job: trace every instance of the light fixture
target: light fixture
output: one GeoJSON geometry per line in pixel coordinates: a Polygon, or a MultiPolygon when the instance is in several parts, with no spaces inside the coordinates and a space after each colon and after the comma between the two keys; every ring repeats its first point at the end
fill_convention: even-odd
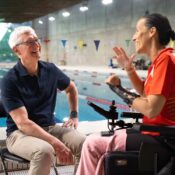
{"type": "Polygon", "coordinates": [[[47,19],[49,19],[49,21],[54,21],[55,19],[55,17],[51,16],[47,19]]]}
{"type": "Polygon", "coordinates": [[[80,9],[80,11],[84,12],[88,10],[88,7],[86,6],[81,6],[80,9]]]}
{"type": "Polygon", "coordinates": [[[113,1],[114,0],[102,0],[102,3],[105,5],[111,4],[113,1]]]}
{"type": "Polygon", "coordinates": [[[80,9],[80,11],[84,12],[88,10],[88,2],[89,1],[85,0],[82,2],[82,4],[79,9],[80,9]]]}
{"type": "Polygon", "coordinates": [[[63,17],[67,17],[71,15],[70,14],[68,11],[64,11],[62,14],[63,17]]]}
{"type": "Polygon", "coordinates": [[[41,20],[38,21],[39,24],[43,24],[43,21],[41,20]]]}

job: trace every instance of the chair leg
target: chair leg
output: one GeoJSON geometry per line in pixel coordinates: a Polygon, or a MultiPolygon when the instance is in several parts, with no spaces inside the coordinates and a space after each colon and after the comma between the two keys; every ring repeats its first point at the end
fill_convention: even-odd
{"type": "Polygon", "coordinates": [[[1,156],[1,159],[3,170],[5,174],[6,175],[8,175],[8,173],[6,165],[4,160],[1,156]]]}
{"type": "Polygon", "coordinates": [[[58,173],[55,163],[53,161],[53,166],[55,173],[55,175],[58,175],[58,173]]]}

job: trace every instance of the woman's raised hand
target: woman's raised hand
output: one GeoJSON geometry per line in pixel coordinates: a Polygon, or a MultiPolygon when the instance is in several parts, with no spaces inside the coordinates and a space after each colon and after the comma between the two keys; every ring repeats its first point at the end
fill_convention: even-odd
{"type": "Polygon", "coordinates": [[[128,56],[124,50],[123,49],[123,48],[118,47],[114,47],[113,49],[116,55],[114,57],[117,61],[119,65],[120,66],[125,69],[126,69],[126,70],[131,68],[132,66],[133,59],[135,58],[135,53],[134,55],[133,53],[131,57],[128,57],[128,56]]]}

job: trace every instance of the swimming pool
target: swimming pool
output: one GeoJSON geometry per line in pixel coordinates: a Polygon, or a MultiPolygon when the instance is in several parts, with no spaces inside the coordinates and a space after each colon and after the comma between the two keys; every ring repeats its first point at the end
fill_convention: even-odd
{"type": "MultiPolygon", "coordinates": [[[[131,109],[123,102],[121,98],[117,96],[114,92],[113,93],[105,83],[106,78],[112,73],[87,72],[89,71],[67,70],[63,70],[75,83],[78,89],[79,95],[79,120],[82,121],[91,121],[104,120],[104,117],[102,116],[98,113],[93,110],[86,102],[90,101],[101,107],[106,110],[109,110],[109,106],[111,105],[112,100],[115,100],[116,104],[117,110],[119,113],[119,118],[122,111],[131,111],[131,109]]],[[[69,112],[67,101],[64,93],[59,93],[57,97],[57,102],[55,112],[56,118],[63,122],[64,118],[64,117],[68,116],[69,112]],[[62,108],[62,110],[60,109],[58,108],[62,108]]],[[[123,86],[124,86],[129,89],[133,88],[125,75],[124,77],[121,73],[120,77],[122,81],[123,86]]]]}
{"type": "MultiPolygon", "coordinates": [[[[131,111],[131,109],[114,93],[110,90],[108,86],[104,83],[106,78],[112,73],[101,73],[84,71],[70,70],[63,70],[75,83],[78,89],[79,95],[79,121],[93,121],[104,120],[104,117],[99,114],[92,109],[87,103],[87,101],[90,101],[101,107],[106,110],[109,110],[109,106],[111,105],[112,100],[115,100],[116,104],[117,110],[119,113],[119,118],[122,111],[131,111]]],[[[56,121],[59,122],[63,122],[67,118],[69,114],[69,110],[66,96],[64,92],[60,92],[58,91],[57,97],[57,101],[55,109],[55,113],[56,121]]],[[[127,78],[122,74],[118,76],[120,76],[123,86],[129,89],[133,88],[132,87],[127,78]]],[[[4,74],[8,69],[0,69],[0,78],[2,78],[4,74]]],[[[5,120],[0,119],[0,126],[5,126],[5,120]]]]}

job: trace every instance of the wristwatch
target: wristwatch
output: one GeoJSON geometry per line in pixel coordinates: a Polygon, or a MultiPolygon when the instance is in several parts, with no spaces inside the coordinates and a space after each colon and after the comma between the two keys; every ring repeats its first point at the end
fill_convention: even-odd
{"type": "Polygon", "coordinates": [[[77,118],[78,116],[78,112],[76,111],[71,111],[70,116],[70,118],[77,118]]]}

